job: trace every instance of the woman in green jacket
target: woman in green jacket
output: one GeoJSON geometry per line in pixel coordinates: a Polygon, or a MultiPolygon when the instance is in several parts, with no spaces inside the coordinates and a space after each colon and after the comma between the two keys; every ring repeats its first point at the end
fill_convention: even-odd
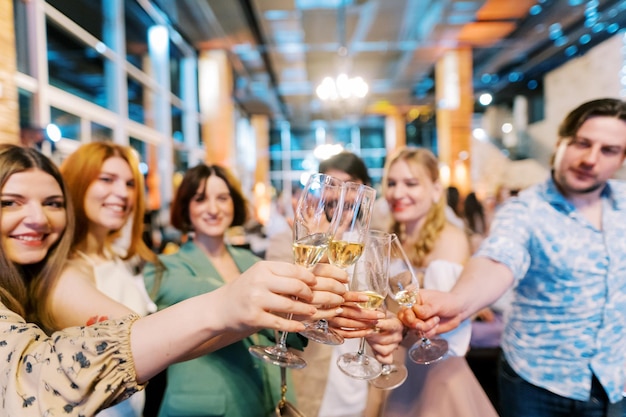
{"type": "MultiPolygon", "coordinates": [[[[259,260],[248,250],[232,247],[225,242],[225,233],[230,227],[244,224],[247,216],[247,204],[237,180],[224,168],[216,165],[209,166],[202,164],[191,169],[187,172],[177,192],[171,208],[171,224],[185,234],[189,234],[190,239],[175,254],[159,256],[165,270],[148,264],[144,273],[147,288],[160,310],[191,297],[214,290],[233,280],[259,260]]],[[[262,330],[257,333],[205,356],[189,361],[173,365],[168,368],[165,392],[158,417],[191,416],[265,417],[271,414],[280,397],[280,368],[257,360],[248,353],[248,347],[254,344],[274,344],[274,331],[262,330]]],[[[302,349],[304,339],[296,334],[291,334],[288,340],[291,347],[302,349]]]]}

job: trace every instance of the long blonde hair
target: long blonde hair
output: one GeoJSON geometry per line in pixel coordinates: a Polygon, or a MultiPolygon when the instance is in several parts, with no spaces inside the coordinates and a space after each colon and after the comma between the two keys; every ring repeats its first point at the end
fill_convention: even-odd
{"type": "MultiPolygon", "coordinates": [[[[424,223],[420,229],[414,243],[409,246],[405,245],[405,249],[409,258],[414,265],[420,267],[426,267],[426,258],[434,248],[435,244],[446,224],[446,217],[445,213],[446,201],[445,195],[442,193],[439,199],[433,203],[426,215],[424,223]]],[[[439,181],[439,161],[432,152],[424,148],[417,148],[405,147],[398,150],[387,159],[384,170],[383,179],[383,193],[387,188],[389,171],[392,165],[399,161],[405,161],[412,168],[423,167],[433,184],[439,181]]],[[[406,235],[404,225],[394,220],[390,229],[399,236],[402,242],[407,242],[409,236],[406,235]]]]}

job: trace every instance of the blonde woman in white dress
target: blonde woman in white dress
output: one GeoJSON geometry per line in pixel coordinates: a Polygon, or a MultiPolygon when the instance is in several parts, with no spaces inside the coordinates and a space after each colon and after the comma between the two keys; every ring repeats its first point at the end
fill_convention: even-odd
{"type": "MultiPolygon", "coordinates": [[[[423,269],[425,273],[421,275],[421,287],[447,291],[451,289],[470,255],[470,246],[465,232],[447,221],[445,211],[446,204],[444,187],[439,178],[439,161],[429,150],[422,148],[402,148],[388,158],[385,168],[383,182],[383,194],[388,203],[393,220],[391,231],[398,235],[408,256],[415,268],[423,269]]],[[[498,416],[463,357],[468,349],[471,333],[470,322],[466,322],[452,332],[441,336],[447,339],[449,346],[448,355],[440,361],[430,365],[417,365],[408,358],[406,351],[417,339],[417,335],[409,331],[399,351],[397,360],[404,361],[409,371],[408,377],[404,384],[388,393],[380,415],[386,417],[414,416],[427,417],[481,417],[498,416]]]]}

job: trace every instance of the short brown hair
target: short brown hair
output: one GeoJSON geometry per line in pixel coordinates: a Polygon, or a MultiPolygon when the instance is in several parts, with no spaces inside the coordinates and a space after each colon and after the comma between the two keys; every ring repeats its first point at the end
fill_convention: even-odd
{"type": "MultiPolygon", "coordinates": [[[[557,144],[560,144],[563,140],[567,140],[571,141],[578,132],[581,126],[588,120],[594,117],[614,117],[626,122],[626,102],[617,99],[609,98],[604,98],[585,102],[570,112],[564,119],[559,126],[557,144]]],[[[554,153],[550,156],[549,165],[554,167],[555,158],[556,154],[554,153]]]]}
{"type": "Polygon", "coordinates": [[[626,102],[618,99],[606,98],[585,102],[570,112],[561,123],[558,130],[558,134],[560,138],[574,137],[580,128],[588,119],[599,116],[608,117],[614,117],[626,122],[626,102]]]}
{"type": "Polygon", "coordinates": [[[371,185],[371,180],[367,168],[363,160],[353,152],[343,151],[319,163],[319,173],[326,173],[331,170],[335,170],[344,172],[350,176],[354,180],[359,180],[366,185],[371,185]]]}
{"type": "Polygon", "coordinates": [[[191,220],[189,214],[189,207],[192,199],[196,194],[199,187],[204,185],[209,177],[216,176],[222,179],[226,184],[233,202],[234,210],[234,215],[233,220],[230,226],[239,226],[244,224],[247,219],[248,213],[248,203],[242,192],[240,183],[226,168],[216,165],[211,165],[201,164],[188,170],[185,175],[177,191],[171,207],[171,225],[182,232],[187,233],[192,230],[191,220]]]}

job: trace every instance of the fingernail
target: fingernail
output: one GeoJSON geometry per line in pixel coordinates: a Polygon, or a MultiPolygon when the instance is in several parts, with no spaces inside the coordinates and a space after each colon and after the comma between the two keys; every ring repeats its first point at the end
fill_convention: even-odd
{"type": "Polygon", "coordinates": [[[344,309],[340,307],[336,309],[335,312],[337,314],[341,314],[344,310],[344,309]]]}
{"type": "Polygon", "coordinates": [[[381,319],[385,318],[385,313],[381,312],[377,312],[377,318],[381,319]]]}

